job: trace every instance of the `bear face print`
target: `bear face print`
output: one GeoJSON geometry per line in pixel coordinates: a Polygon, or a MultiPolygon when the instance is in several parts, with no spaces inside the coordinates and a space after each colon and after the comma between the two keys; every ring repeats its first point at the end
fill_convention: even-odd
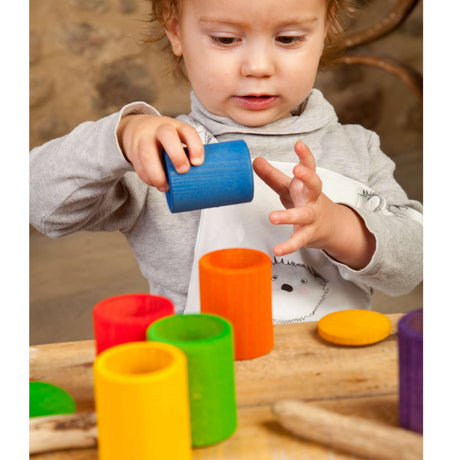
{"type": "Polygon", "coordinates": [[[273,310],[273,319],[276,324],[291,322],[297,322],[304,321],[309,317],[313,315],[324,301],[329,290],[328,285],[328,281],[312,267],[308,265],[287,261],[283,258],[279,260],[275,256],[272,263],[272,288],[273,310]]]}

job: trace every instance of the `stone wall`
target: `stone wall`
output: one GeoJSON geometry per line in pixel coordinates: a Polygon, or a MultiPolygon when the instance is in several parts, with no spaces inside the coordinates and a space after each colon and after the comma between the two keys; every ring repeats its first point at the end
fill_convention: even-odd
{"type": "MultiPolygon", "coordinates": [[[[169,62],[161,49],[164,44],[147,44],[142,41],[148,30],[149,1],[145,0],[30,0],[30,148],[66,133],[85,120],[95,120],[115,111],[125,104],[134,100],[144,100],[156,106],[163,114],[174,116],[189,110],[189,86],[168,74],[169,62]]],[[[414,94],[399,79],[376,68],[360,66],[344,66],[338,69],[320,73],[316,85],[335,106],[341,122],[359,123],[379,133],[384,151],[394,159],[398,167],[396,176],[412,198],[422,199],[422,110],[414,94]]],[[[422,67],[422,2],[396,31],[364,48],[391,56],[421,71],[422,67]]],[[[362,29],[384,17],[396,0],[361,0],[362,7],[351,30],[362,29]]]]}

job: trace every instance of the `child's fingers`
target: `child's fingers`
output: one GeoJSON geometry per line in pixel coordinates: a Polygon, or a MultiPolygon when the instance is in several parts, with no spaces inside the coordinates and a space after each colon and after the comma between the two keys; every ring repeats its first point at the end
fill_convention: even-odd
{"type": "Polygon", "coordinates": [[[308,168],[301,164],[297,164],[293,169],[294,177],[302,182],[306,190],[308,190],[307,195],[308,200],[314,200],[321,194],[322,190],[322,182],[317,174],[314,169],[308,168]]]}
{"type": "Polygon", "coordinates": [[[176,127],[171,124],[163,124],[158,129],[156,133],[156,138],[159,148],[163,148],[173,164],[178,174],[186,173],[190,167],[190,163],[188,157],[185,152],[183,145],[176,127]]]}
{"type": "Polygon", "coordinates": [[[164,171],[161,159],[158,152],[157,147],[150,142],[140,142],[138,147],[139,153],[133,165],[138,175],[144,182],[157,188],[158,190],[163,192],[168,190],[169,186],[166,175],[164,171]]]}
{"type": "Polygon", "coordinates": [[[296,251],[301,248],[307,245],[308,241],[308,234],[303,228],[303,231],[298,231],[293,233],[289,239],[275,246],[273,250],[275,256],[281,256],[289,254],[296,251]]]}
{"type": "Polygon", "coordinates": [[[294,149],[299,158],[301,164],[314,171],[315,171],[316,167],[315,159],[308,146],[307,146],[301,141],[297,141],[294,147],[294,149]]]}
{"type": "Polygon", "coordinates": [[[289,177],[271,165],[268,161],[261,157],[259,157],[254,160],[253,164],[253,168],[257,175],[271,188],[282,198],[289,195],[289,187],[291,180],[289,177]]]}
{"type": "Polygon", "coordinates": [[[298,208],[293,208],[282,211],[274,211],[270,213],[269,218],[271,222],[276,225],[291,224],[296,229],[289,239],[277,245],[273,249],[273,251],[276,256],[282,256],[293,252],[305,246],[309,243],[309,236],[311,232],[309,229],[308,225],[313,224],[315,220],[315,215],[314,210],[310,207],[302,207],[298,208]]]}
{"type": "Polygon", "coordinates": [[[188,124],[184,123],[180,123],[177,128],[178,133],[182,142],[187,146],[189,159],[191,164],[195,166],[201,165],[204,161],[204,146],[202,141],[198,133],[194,127],[188,124]]]}
{"type": "Polygon", "coordinates": [[[276,225],[286,224],[299,225],[308,225],[314,222],[315,218],[315,213],[312,207],[305,206],[303,207],[295,208],[291,208],[286,210],[278,211],[272,211],[269,216],[270,222],[276,225]]]}

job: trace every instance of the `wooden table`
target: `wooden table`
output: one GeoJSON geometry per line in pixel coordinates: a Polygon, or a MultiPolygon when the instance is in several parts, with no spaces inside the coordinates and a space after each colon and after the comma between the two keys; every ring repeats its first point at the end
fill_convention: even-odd
{"type": "MultiPolygon", "coordinates": [[[[377,344],[359,347],[344,347],[331,344],[321,339],[317,333],[317,322],[275,326],[275,347],[268,355],[252,360],[235,362],[235,372],[238,409],[238,429],[231,438],[216,445],[193,450],[193,460],[278,460],[333,459],[338,460],[359,458],[292,436],[278,424],[271,412],[271,406],[274,402],[285,399],[301,399],[342,414],[359,416],[392,426],[398,427],[398,379],[397,324],[402,314],[388,315],[392,323],[392,332],[388,338],[377,344]]],[[[30,347],[30,379],[50,382],[67,390],[76,399],[77,411],[94,410],[92,364],[95,358],[94,341],[85,341],[43,345],[30,347]]],[[[96,448],[70,450],[31,456],[35,460],[92,460],[98,458],[96,448]]]]}

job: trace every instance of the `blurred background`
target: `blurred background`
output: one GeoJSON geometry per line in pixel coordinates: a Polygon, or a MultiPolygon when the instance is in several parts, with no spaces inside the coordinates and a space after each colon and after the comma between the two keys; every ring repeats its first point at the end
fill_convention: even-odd
{"type": "MultiPolygon", "coordinates": [[[[189,84],[170,75],[168,57],[162,49],[165,43],[145,43],[144,38],[148,35],[150,6],[148,0],[30,0],[30,149],[67,133],[84,120],[95,120],[119,110],[124,104],[137,100],[143,100],[153,105],[164,115],[175,116],[189,111],[189,84]]],[[[341,65],[320,72],[315,85],[335,107],[341,123],[358,123],[380,134],[382,150],[396,162],[396,178],[411,198],[423,201],[422,108],[420,81],[423,63],[423,2],[400,0],[359,0],[358,11],[349,25],[350,42],[341,65]]],[[[148,284],[141,274],[124,236],[119,233],[99,233],[81,232],[55,240],[49,239],[30,227],[30,345],[93,338],[91,313],[94,305],[104,298],[128,292],[148,292],[148,284]]],[[[421,284],[413,292],[405,296],[393,298],[377,292],[373,301],[373,308],[384,313],[403,312],[422,308],[423,289],[421,284]]]]}

